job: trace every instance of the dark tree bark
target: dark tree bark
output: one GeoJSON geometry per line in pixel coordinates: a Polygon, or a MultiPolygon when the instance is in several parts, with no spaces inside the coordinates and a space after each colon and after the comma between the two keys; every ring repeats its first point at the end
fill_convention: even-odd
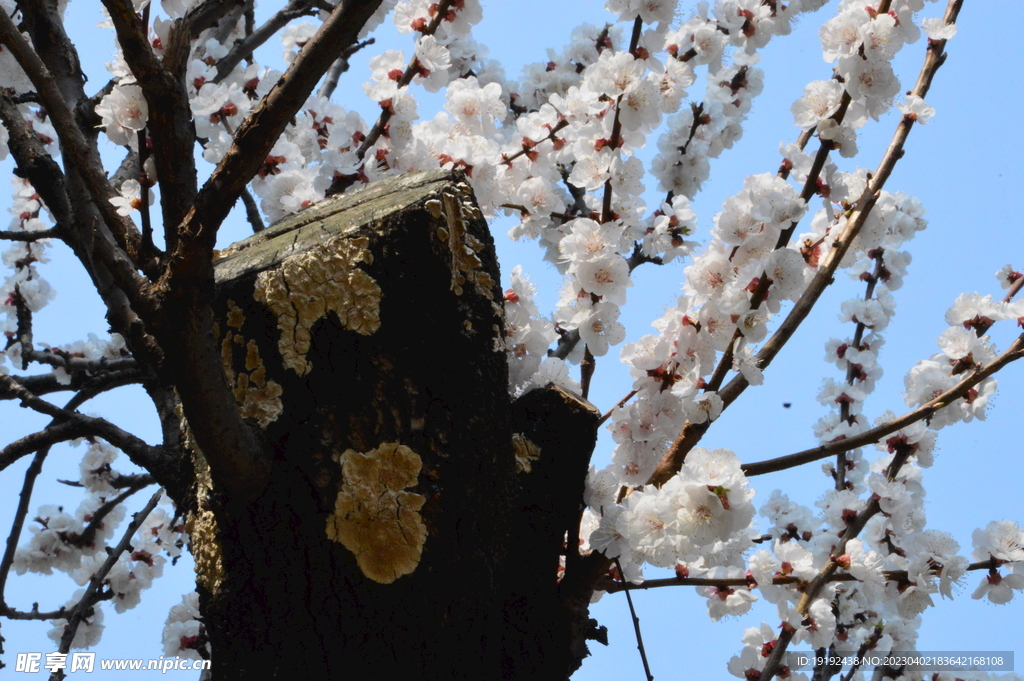
{"type": "Polygon", "coordinates": [[[307,678],[567,678],[585,653],[586,601],[559,595],[558,569],[566,532],[576,540],[584,482],[599,415],[590,405],[558,389],[535,390],[514,403],[508,397],[498,269],[492,241],[467,184],[442,172],[405,175],[323,203],[235,245],[216,262],[218,331],[227,377],[243,414],[273,453],[268,486],[254,501],[241,498],[209,471],[200,451],[192,445],[196,481],[190,493],[189,523],[205,624],[212,647],[215,679],[292,676],[307,678]]]}

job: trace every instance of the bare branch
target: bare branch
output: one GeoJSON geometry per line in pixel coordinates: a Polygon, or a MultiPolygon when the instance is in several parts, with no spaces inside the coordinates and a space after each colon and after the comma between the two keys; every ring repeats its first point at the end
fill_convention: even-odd
{"type": "Polygon", "coordinates": [[[123,489],[133,487],[138,487],[140,488],[154,484],[157,482],[154,476],[147,474],[119,474],[110,479],[110,485],[116,489],[123,489]]]}
{"type": "Polygon", "coordinates": [[[43,430],[22,437],[0,450],[0,472],[26,455],[51,446],[56,443],[70,441],[90,434],[90,429],[83,424],[75,421],[65,421],[67,422],[50,425],[43,430]]]}
{"type": "Polygon", "coordinates": [[[139,178],[142,170],[142,162],[137,151],[127,148],[125,157],[116,171],[110,177],[111,185],[116,188],[121,187],[125,181],[139,178]]]}
{"type": "Polygon", "coordinates": [[[39,449],[26,471],[25,477],[19,497],[19,501],[8,537],[4,554],[0,562],[0,608],[7,611],[5,588],[25,519],[27,516],[35,481],[41,471],[43,463],[49,451],[49,446],[39,449]]]}
{"type": "MultiPolygon", "coordinates": [[[[82,373],[73,374],[69,383],[63,383],[53,374],[36,375],[20,377],[19,380],[26,389],[38,396],[57,392],[87,390],[94,391],[94,395],[117,387],[143,382],[144,374],[138,370],[125,370],[115,372],[103,373],[97,376],[92,376],[82,373]]],[[[15,399],[13,395],[0,393],[0,400],[15,399]]]]}
{"type": "Polygon", "coordinates": [[[228,54],[217,62],[217,73],[212,82],[218,83],[225,79],[243,59],[250,58],[254,50],[271,38],[274,34],[293,20],[306,15],[315,14],[319,11],[314,0],[291,0],[288,4],[271,17],[268,21],[254,31],[243,40],[237,41],[228,54]]]}
{"type": "MultiPolygon", "coordinates": [[[[639,619],[635,610],[630,593],[632,584],[626,582],[623,589],[625,592],[637,642],[637,647],[640,654],[645,674],[647,681],[653,681],[654,678],[650,669],[642,639],[639,619]]],[[[615,562],[618,567],[620,574],[622,574],[622,569],[617,558],[615,562]]]]}
{"type": "Polygon", "coordinates": [[[254,198],[247,188],[242,189],[240,196],[244,205],[247,219],[254,233],[259,233],[265,228],[257,205],[254,198]]]}
{"type": "Polygon", "coordinates": [[[128,454],[132,461],[148,470],[156,472],[166,469],[168,455],[161,447],[153,447],[134,435],[103,419],[83,415],[75,411],[60,408],[35,396],[13,377],[0,374],[0,393],[20,400],[23,406],[49,416],[58,422],[70,422],[79,424],[88,430],[90,434],[97,435],[128,454]]]}
{"type": "MultiPolygon", "coordinates": [[[[216,25],[228,12],[237,7],[239,0],[206,0],[189,12],[182,22],[182,29],[191,41],[198,38],[202,32],[216,25]]],[[[246,0],[246,5],[251,8],[252,0],[246,0]]]]}
{"type": "Polygon", "coordinates": [[[631,390],[625,397],[620,400],[599,419],[597,426],[601,425],[610,418],[614,410],[622,407],[633,397],[637,394],[637,390],[631,390]]]}
{"type": "MultiPolygon", "coordinates": [[[[254,11],[255,0],[244,0],[240,2],[234,2],[228,5],[228,10],[217,19],[216,23],[210,26],[211,30],[208,37],[214,40],[218,44],[224,45],[235,30],[239,20],[244,17],[247,21],[254,11]]],[[[198,39],[198,34],[193,35],[198,39]]]]}
{"type": "Polygon", "coordinates": [[[348,71],[349,67],[349,59],[357,52],[365,47],[375,43],[375,39],[371,37],[350,47],[344,51],[332,65],[324,82],[318,92],[318,97],[330,99],[339,81],[341,75],[348,71]]]}
{"type": "Polygon", "coordinates": [[[63,369],[69,373],[80,372],[128,371],[137,369],[137,361],[132,357],[123,357],[116,359],[102,358],[98,360],[91,360],[72,356],[68,353],[64,352],[57,348],[52,348],[42,351],[30,351],[27,360],[63,369]]]}
{"type": "Polygon", "coordinates": [[[47,612],[39,612],[37,602],[31,611],[27,612],[21,611],[8,607],[0,608],[0,615],[9,619],[16,620],[47,620],[67,618],[67,609],[62,606],[59,610],[47,612]]]}

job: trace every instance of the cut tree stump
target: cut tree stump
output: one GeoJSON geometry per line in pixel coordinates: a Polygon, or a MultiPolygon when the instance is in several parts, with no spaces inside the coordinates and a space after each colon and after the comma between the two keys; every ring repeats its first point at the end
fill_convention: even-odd
{"type": "Polygon", "coordinates": [[[205,627],[213,648],[214,679],[293,677],[327,679],[380,678],[429,679],[566,679],[585,653],[586,598],[560,599],[557,574],[564,536],[577,526],[588,462],[596,439],[597,411],[585,401],[553,387],[532,392],[515,406],[509,395],[499,271],[490,234],[467,183],[458,175],[434,170],[391,178],[310,207],[221,252],[215,264],[217,331],[226,373],[243,415],[272,453],[272,473],[266,490],[252,503],[235,499],[211,477],[200,452],[191,446],[196,477],[188,519],[205,627]],[[527,450],[536,461],[533,472],[517,471],[516,456],[527,450]]]}

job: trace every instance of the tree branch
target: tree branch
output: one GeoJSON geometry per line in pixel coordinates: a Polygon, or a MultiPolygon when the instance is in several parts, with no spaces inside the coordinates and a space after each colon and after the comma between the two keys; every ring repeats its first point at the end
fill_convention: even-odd
{"type": "Polygon", "coordinates": [[[130,221],[119,215],[109,201],[115,194],[103,173],[101,161],[92,151],[78,127],[53,78],[46,67],[5,13],[0,12],[0,43],[9,49],[36,89],[60,139],[62,150],[82,174],[97,205],[122,249],[129,253],[136,252],[138,235],[130,221]]]}
{"type": "MultiPolygon", "coordinates": [[[[609,577],[598,584],[597,589],[610,593],[682,586],[707,587],[751,587],[751,582],[747,577],[735,578],[683,578],[677,577],[646,580],[639,584],[635,584],[613,580],[609,577]]],[[[973,563],[967,566],[966,571],[990,570],[1006,562],[992,559],[973,563]]],[[[805,581],[793,576],[775,576],[770,584],[777,586],[801,585],[805,581]]],[[[904,570],[887,570],[882,572],[887,580],[897,582],[906,581],[910,575],[904,570]]],[[[829,579],[833,582],[841,582],[862,581],[849,573],[835,573],[829,579]]],[[[933,568],[932,575],[941,572],[941,568],[933,568]]]]}
{"type": "MultiPolygon", "coordinates": [[[[388,107],[382,107],[381,112],[371,129],[362,140],[356,152],[358,159],[362,162],[367,152],[378,140],[384,132],[393,113],[392,109],[388,107]]],[[[433,17],[430,22],[421,32],[422,36],[433,35],[454,4],[454,0],[440,0],[433,17]]],[[[396,83],[398,89],[408,86],[416,75],[420,73],[421,66],[417,57],[413,56],[396,83]]],[[[326,192],[327,197],[342,192],[354,183],[356,175],[348,175],[336,178],[326,192]]]]}
{"type": "Polygon", "coordinates": [[[240,195],[244,205],[247,219],[252,229],[254,234],[260,232],[265,228],[257,205],[252,195],[247,188],[243,188],[240,195]]]}
{"type": "Polygon", "coordinates": [[[102,525],[103,521],[115,508],[137,492],[156,482],[150,475],[143,478],[137,478],[130,484],[126,490],[117,496],[105,502],[93,512],[88,524],[80,535],[70,540],[72,544],[82,547],[92,546],[96,533],[102,525]]]}
{"type": "MultiPolygon", "coordinates": [[[[625,592],[637,642],[637,647],[640,654],[645,674],[647,681],[653,681],[654,679],[650,669],[642,639],[640,626],[640,622],[635,610],[630,593],[632,585],[627,582],[623,584],[623,591],[625,592]]],[[[622,569],[617,557],[615,563],[619,570],[622,575],[622,569]]]]}
{"type": "Polygon", "coordinates": [[[61,238],[62,234],[62,229],[58,226],[53,228],[37,231],[8,231],[0,230],[0,240],[6,240],[24,242],[33,242],[45,239],[57,238],[61,238]]]}
{"type": "MultiPolygon", "coordinates": [[[[98,376],[91,376],[80,373],[73,374],[69,383],[61,383],[54,374],[35,375],[19,377],[19,382],[32,393],[38,396],[55,392],[90,390],[97,394],[118,387],[142,382],[145,376],[139,369],[105,373],[98,376]]],[[[14,399],[13,395],[0,393],[0,400],[14,399]]]]}
{"type": "Polygon", "coordinates": [[[131,0],[102,0],[112,20],[124,57],[147,101],[149,113],[147,128],[154,145],[154,159],[161,188],[161,209],[168,251],[173,248],[175,233],[171,226],[179,224],[192,204],[197,191],[197,177],[194,156],[195,134],[188,97],[183,77],[187,59],[182,59],[180,53],[189,51],[191,36],[182,33],[182,22],[178,22],[168,38],[167,53],[163,62],[157,58],[147,37],[147,27],[141,25],[131,0]]]}
{"type": "Polygon", "coordinates": [[[330,68],[326,78],[318,92],[318,97],[326,99],[330,99],[339,81],[341,75],[348,71],[349,67],[349,59],[360,50],[375,43],[375,39],[371,37],[352,46],[344,51],[335,61],[330,68]]]}
{"type": "MultiPolygon", "coordinates": [[[[619,95],[616,100],[610,141],[608,145],[613,149],[619,149],[622,144],[621,136],[622,126],[620,116],[622,99],[624,95],[619,95]]],[[[600,223],[607,223],[613,219],[612,208],[613,191],[611,177],[604,183],[600,223]]],[[[639,16],[634,20],[629,47],[629,52],[635,59],[643,26],[643,19],[639,16]]]]}
{"type": "Polygon", "coordinates": [[[43,463],[49,452],[49,446],[38,449],[26,472],[12,526],[8,537],[4,554],[0,562],[0,609],[7,611],[5,591],[6,583],[14,558],[21,532],[28,512],[35,481],[41,471],[43,463]]]}
{"type": "Polygon", "coordinates": [[[286,72],[262,101],[236,131],[234,142],[199,193],[193,206],[178,229],[184,243],[172,256],[171,279],[200,273],[212,277],[212,271],[208,272],[217,230],[243,189],[264,161],[268,152],[325,72],[343,50],[352,44],[364,24],[380,4],[380,0],[343,0],[331,14],[317,33],[298,54],[286,72]]]}
{"type": "Polygon", "coordinates": [[[198,39],[201,33],[216,24],[229,12],[238,5],[239,0],[205,0],[201,4],[189,12],[182,22],[181,27],[183,34],[188,36],[189,41],[198,39]]]}
{"type": "Polygon", "coordinates": [[[217,73],[212,82],[218,83],[224,80],[242,60],[250,57],[254,51],[272,37],[279,30],[295,19],[305,15],[317,13],[318,9],[314,0],[290,0],[288,4],[243,40],[236,41],[230,52],[217,62],[217,73]]]}
{"type": "Polygon", "coordinates": [[[1024,334],[1021,334],[1005,352],[983,369],[978,370],[961,380],[957,385],[914,410],[898,418],[854,436],[800,452],[756,463],[746,464],[741,467],[747,476],[754,476],[783,470],[831,456],[840,452],[846,452],[868,444],[879,442],[884,437],[921,420],[928,419],[939,410],[964,397],[972,388],[1010,363],[1024,357],[1024,334]]]}
{"type": "MultiPolygon", "coordinates": [[[[58,225],[69,225],[71,220],[71,211],[63,173],[59,165],[47,152],[22,115],[14,101],[4,89],[0,88],[0,119],[8,131],[9,137],[8,144],[10,151],[16,162],[20,175],[29,181],[36,190],[58,225]]],[[[39,234],[31,232],[14,232],[13,234],[39,234]]]]}
{"type": "Polygon", "coordinates": [[[23,406],[49,416],[59,423],[71,422],[79,424],[93,434],[101,437],[117,448],[125,452],[134,463],[159,475],[168,468],[168,454],[161,448],[152,446],[130,433],[103,419],[83,415],[75,411],[58,407],[35,396],[13,377],[0,374],[0,393],[20,400],[23,406]]]}
{"type": "MultiPolygon", "coordinates": [[[[826,564],[820,568],[816,577],[802,589],[802,594],[796,609],[802,616],[807,617],[814,600],[818,598],[825,586],[829,583],[839,567],[840,557],[845,553],[849,541],[857,537],[870,519],[881,511],[880,501],[878,495],[873,495],[866,507],[857,514],[840,537],[838,543],[833,549],[826,564]]],[[[770,681],[775,676],[783,656],[797,631],[791,626],[784,626],[761,673],[759,681],[770,681]]],[[[884,472],[888,481],[893,482],[911,454],[911,446],[896,447],[893,458],[884,472]]],[[[1023,337],[1014,344],[1019,345],[1024,341],[1023,337]]],[[[952,4],[959,0],[951,0],[952,4]]]]}
{"type": "Polygon", "coordinates": [[[132,357],[123,357],[116,359],[110,359],[102,358],[98,360],[91,360],[72,356],[58,349],[52,348],[46,351],[30,351],[27,360],[63,369],[69,373],[78,372],[123,371],[130,371],[138,368],[136,360],[132,357]]]}
{"type": "Polygon", "coordinates": [[[61,423],[53,424],[40,431],[25,436],[16,440],[0,450],[0,470],[1,472],[27,454],[49,447],[56,443],[70,441],[90,434],[90,429],[83,424],[75,421],[68,421],[61,423]]]}

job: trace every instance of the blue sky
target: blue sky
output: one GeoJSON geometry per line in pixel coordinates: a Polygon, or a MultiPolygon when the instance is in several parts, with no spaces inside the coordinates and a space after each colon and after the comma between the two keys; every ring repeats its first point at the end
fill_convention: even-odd
{"type": "MultiPolygon", "coordinates": [[[[929,228],[904,247],[914,255],[881,356],[886,373],[864,409],[872,419],[889,409],[903,413],[902,378],[913,363],[936,352],[935,338],[945,329],[944,312],[961,291],[1001,294],[993,273],[1007,263],[1024,268],[1019,198],[1024,197],[1020,156],[1024,146],[1018,118],[1024,101],[1017,82],[1014,40],[1007,28],[1020,12],[1016,1],[965,2],[958,35],[948,44],[949,57],[926,100],[938,110],[930,124],[916,127],[887,188],[919,196],[928,211],[929,228]]],[[[1024,370],[1013,364],[1000,375],[1000,388],[986,422],[956,425],[941,432],[935,466],[925,471],[929,527],[951,532],[969,557],[972,530],[998,519],[1024,520],[1020,491],[1024,427],[1015,410],[1021,403],[1024,370]]],[[[749,390],[711,429],[702,445],[731,448],[747,463],[815,446],[811,426],[825,411],[814,399],[823,378],[839,376],[823,359],[825,341],[849,334],[837,318],[840,301],[863,294],[862,286],[840,274],[800,333],[766,372],[765,386],[749,390]]],[[[695,237],[706,242],[712,217],[725,198],[739,190],[746,174],[772,172],[779,166],[779,144],[796,138],[790,107],[808,81],[827,78],[832,68],[822,60],[817,27],[836,12],[834,1],[815,14],[803,17],[791,36],[776,38],[762,53],[766,91],[755,101],[743,139],[712,164],[712,178],[694,204],[701,228],[695,237]]],[[[759,607],[746,617],[712,623],[693,587],[673,587],[634,595],[655,679],[730,678],[724,664],[740,650],[743,629],[764,621],[777,626],[773,607],[759,607]]],[[[473,32],[513,77],[526,62],[546,61],[545,48],[564,46],[575,25],[613,20],[594,0],[523,1],[514,3],[484,3],[484,20],[473,32]]],[[[924,614],[919,650],[1023,650],[1017,628],[1024,615],[1024,600],[999,607],[969,598],[981,575],[969,574],[955,601],[944,600],[924,614]]],[[[108,611],[100,658],[160,656],[159,637],[168,608],[191,588],[191,563],[186,557],[143,595],[143,604],[123,615],[108,611]]],[[[80,269],[64,249],[55,246],[53,262],[42,270],[58,291],[58,299],[37,319],[36,341],[60,344],[106,331],[101,309],[80,269]]],[[[575,680],[643,678],[623,595],[606,596],[591,613],[610,630],[610,647],[595,646],[575,680]]],[[[684,263],[639,268],[623,317],[630,341],[650,331],[649,323],[680,294],[684,263]]],[[[551,310],[560,280],[533,242],[511,244],[503,237],[511,223],[499,219],[493,223],[504,277],[520,262],[539,285],[541,309],[551,310]]],[[[95,28],[95,4],[73,2],[68,21],[94,88],[107,79],[101,63],[109,60],[110,32],[95,28]]],[[[390,46],[412,52],[408,36],[396,36],[388,21],[378,31],[379,44],[356,56],[333,99],[370,117],[374,109],[358,87],[368,74],[367,58],[390,46]]],[[[159,440],[159,429],[140,391],[129,390],[96,400],[88,406],[153,443],[159,440]]],[[[80,451],[55,447],[37,487],[32,510],[45,503],[79,504],[78,493],[54,481],[76,477],[80,451]]],[[[818,465],[752,480],[758,506],[776,487],[809,505],[829,487],[818,465]]],[[[11,577],[7,601],[24,609],[37,600],[44,611],[61,605],[77,587],[64,577],[11,577]]],[[[627,393],[631,384],[613,352],[599,360],[590,399],[604,411],[627,393]]],[[[2,622],[7,664],[13,664],[14,653],[54,649],[45,634],[49,624],[2,622]]],[[[891,115],[866,127],[859,141],[860,155],[840,168],[874,167],[898,120],[891,115]]],[[[0,404],[0,437],[5,443],[44,424],[8,402],[0,404]]],[[[26,460],[0,475],[0,528],[11,518],[26,460]]],[[[912,85],[924,53],[924,41],[905,47],[895,62],[905,90],[912,85]]],[[[246,236],[247,226],[236,211],[223,231],[225,243],[246,236]]],[[[1006,322],[991,333],[1001,349],[1016,334],[1006,322]]],[[[610,458],[609,438],[603,438],[594,459],[599,468],[610,458]]],[[[420,117],[432,117],[438,98],[420,98],[420,117]]],[[[945,4],[929,4],[924,16],[938,16],[945,4]]],[[[5,176],[13,165],[8,158],[0,167],[5,176]]]]}

